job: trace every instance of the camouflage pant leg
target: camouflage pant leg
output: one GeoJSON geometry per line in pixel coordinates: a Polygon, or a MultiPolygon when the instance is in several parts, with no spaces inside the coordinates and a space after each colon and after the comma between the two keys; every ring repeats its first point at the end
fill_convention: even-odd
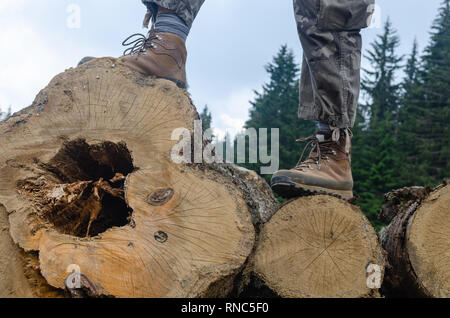
{"type": "Polygon", "coordinates": [[[205,0],[142,0],[143,4],[147,6],[148,9],[152,14],[154,18],[156,11],[158,5],[162,7],[173,11],[191,28],[193,22],[205,0]]]}
{"type": "Polygon", "coordinates": [[[360,29],[367,27],[374,9],[374,0],[294,0],[295,16],[298,30],[304,53],[300,87],[300,99],[299,118],[324,122],[338,128],[353,127],[356,116],[356,110],[360,89],[360,73],[362,40],[360,33],[360,29]]]}

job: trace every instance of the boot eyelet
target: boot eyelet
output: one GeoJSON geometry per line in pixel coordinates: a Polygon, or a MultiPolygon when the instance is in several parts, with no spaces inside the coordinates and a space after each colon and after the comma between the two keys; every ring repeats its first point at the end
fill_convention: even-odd
{"type": "Polygon", "coordinates": [[[162,40],[163,39],[162,36],[158,35],[155,36],[157,40],[162,40]]]}
{"type": "Polygon", "coordinates": [[[332,150],[332,154],[336,156],[337,154],[338,153],[334,150],[332,150]]]}
{"type": "Polygon", "coordinates": [[[315,168],[310,165],[308,166],[310,170],[315,170],[313,169],[315,168]]]}
{"type": "Polygon", "coordinates": [[[152,43],[150,44],[151,48],[152,48],[156,49],[158,46],[156,44],[152,43]]]}

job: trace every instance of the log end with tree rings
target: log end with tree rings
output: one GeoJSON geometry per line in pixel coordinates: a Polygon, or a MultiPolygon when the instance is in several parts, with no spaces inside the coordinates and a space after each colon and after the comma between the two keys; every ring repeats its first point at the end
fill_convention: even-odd
{"type": "Polygon", "coordinates": [[[286,203],[261,230],[257,248],[254,257],[253,274],[256,280],[270,290],[277,296],[293,298],[366,297],[379,297],[378,289],[381,285],[384,272],[384,255],[376,233],[360,209],[344,201],[334,197],[322,195],[299,198],[286,203]]]}
{"type": "Polygon", "coordinates": [[[388,263],[385,280],[383,284],[383,293],[390,297],[432,297],[445,298],[450,297],[450,215],[450,185],[444,183],[435,189],[418,187],[405,188],[394,191],[387,195],[383,213],[393,217],[391,223],[383,232],[382,238],[383,246],[388,253],[388,263]]]}

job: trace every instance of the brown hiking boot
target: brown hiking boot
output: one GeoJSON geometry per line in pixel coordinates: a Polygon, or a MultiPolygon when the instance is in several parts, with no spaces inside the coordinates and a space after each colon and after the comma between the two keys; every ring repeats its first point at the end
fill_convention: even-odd
{"type": "Polygon", "coordinates": [[[350,129],[334,129],[332,133],[326,132],[318,132],[317,136],[306,138],[297,141],[310,141],[306,146],[296,167],[290,170],[280,170],[273,175],[271,182],[272,189],[282,197],[289,198],[315,193],[329,194],[338,196],[346,200],[353,199],[353,180],[351,168],[351,133],[350,129]],[[312,149],[308,158],[302,162],[304,156],[307,149],[312,144],[312,149]],[[341,137],[341,131],[345,133],[341,137]]]}
{"type": "Polygon", "coordinates": [[[134,34],[127,38],[123,43],[124,46],[130,46],[124,53],[123,57],[118,59],[134,70],[144,74],[166,79],[170,80],[176,83],[180,88],[186,88],[186,77],[185,66],[187,57],[187,53],[185,43],[179,36],[168,33],[160,33],[155,29],[151,29],[147,37],[142,34],[134,34]]]}

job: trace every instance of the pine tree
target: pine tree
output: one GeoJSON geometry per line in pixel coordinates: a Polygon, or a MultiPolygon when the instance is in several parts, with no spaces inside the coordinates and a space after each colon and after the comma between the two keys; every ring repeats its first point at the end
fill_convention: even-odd
{"type": "Polygon", "coordinates": [[[203,131],[207,131],[206,130],[211,128],[212,120],[212,115],[207,105],[206,104],[203,110],[200,115],[200,120],[201,118],[202,122],[203,131]]]}
{"type": "Polygon", "coordinates": [[[403,99],[408,99],[409,95],[413,93],[414,89],[416,88],[419,81],[420,62],[419,59],[419,49],[417,39],[414,39],[412,50],[408,58],[405,68],[405,77],[402,85],[403,93],[403,99]]]}
{"type": "Polygon", "coordinates": [[[424,106],[427,110],[429,119],[419,132],[419,151],[423,151],[426,155],[422,160],[426,160],[429,164],[427,170],[431,180],[435,183],[440,182],[442,178],[450,176],[450,165],[449,161],[450,153],[450,93],[449,89],[450,85],[450,0],[444,0],[432,27],[431,40],[425,51],[423,58],[423,71],[421,75],[423,84],[422,88],[424,99],[424,106]]]}
{"type": "Polygon", "coordinates": [[[400,141],[400,148],[404,158],[402,178],[405,185],[434,185],[438,183],[444,178],[450,176],[450,164],[447,160],[450,156],[450,131],[449,127],[450,117],[450,95],[449,91],[450,71],[450,17],[449,0],[444,0],[432,27],[431,40],[424,53],[421,64],[413,73],[412,65],[413,61],[411,56],[408,64],[404,86],[405,89],[401,114],[400,141]],[[415,77],[411,78],[412,73],[415,77]]]}
{"type": "Polygon", "coordinates": [[[402,87],[402,94],[399,121],[399,146],[398,150],[401,154],[403,161],[400,167],[400,182],[402,186],[423,185],[429,183],[429,178],[427,174],[427,162],[421,159],[424,155],[419,152],[419,147],[417,147],[417,133],[420,129],[421,122],[420,118],[424,119],[428,116],[424,107],[421,85],[422,85],[420,77],[421,71],[420,59],[418,49],[418,44],[415,40],[405,68],[405,75],[402,87]]]}
{"type": "MultiPolygon", "coordinates": [[[[315,129],[314,122],[307,121],[298,119],[299,91],[299,83],[298,78],[299,68],[296,64],[294,54],[288,49],[286,45],[283,45],[271,63],[264,68],[270,76],[269,82],[263,85],[262,92],[255,92],[256,97],[251,103],[252,106],[249,113],[249,119],[246,123],[245,128],[268,128],[269,142],[271,137],[270,132],[272,128],[279,128],[280,142],[280,168],[287,169],[292,168],[296,164],[301,151],[301,145],[296,143],[296,139],[313,134],[315,129]]],[[[244,164],[248,168],[259,172],[260,163],[256,164],[244,164]]],[[[265,177],[269,179],[270,175],[265,177]]]]}
{"type": "Polygon", "coordinates": [[[368,100],[366,104],[359,106],[357,123],[354,130],[355,136],[353,143],[353,171],[355,182],[355,192],[361,197],[357,202],[374,225],[378,228],[382,225],[377,218],[383,199],[384,194],[397,186],[399,177],[398,172],[399,157],[397,151],[397,140],[396,136],[401,84],[396,83],[396,73],[401,67],[402,57],[397,55],[396,50],[399,45],[400,40],[389,19],[385,24],[383,33],[378,36],[366,56],[371,64],[372,70],[365,70],[365,77],[362,83],[362,88],[368,100]]]}
{"type": "Polygon", "coordinates": [[[362,82],[362,89],[367,94],[371,101],[370,112],[370,123],[375,126],[378,121],[382,121],[388,119],[395,119],[397,114],[399,102],[399,91],[402,85],[394,82],[397,73],[402,67],[401,62],[404,57],[396,55],[396,50],[400,43],[400,39],[389,18],[384,25],[384,32],[378,36],[374,43],[371,44],[371,50],[367,52],[366,57],[370,63],[373,70],[364,70],[366,75],[362,82]]]}

